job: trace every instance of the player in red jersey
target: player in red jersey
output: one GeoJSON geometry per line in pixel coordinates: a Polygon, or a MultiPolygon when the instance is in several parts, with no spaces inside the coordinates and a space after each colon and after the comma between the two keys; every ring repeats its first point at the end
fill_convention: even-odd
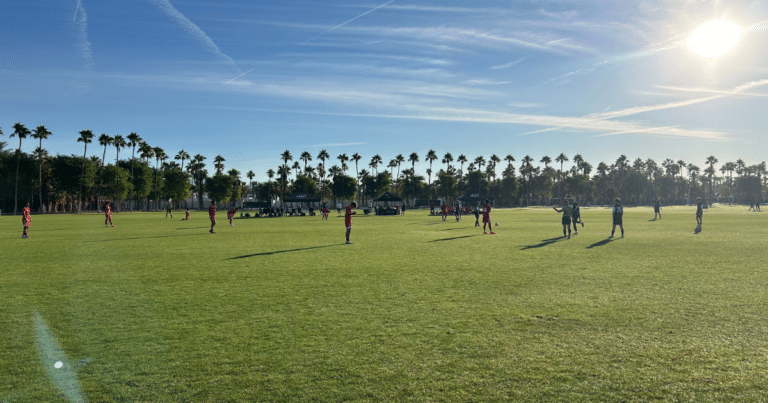
{"type": "Polygon", "coordinates": [[[484,234],[488,234],[488,232],[486,232],[486,223],[491,234],[495,234],[492,229],[492,226],[489,214],[490,214],[491,208],[490,204],[490,200],[486,199],[485,204],[482,208],[483,212],[483,226],[484,234]]]}
{"type": "Polygon", "coordinates": [[[31,212],[29,203],[26,203],[25,207],[22,210],[22,215],[23,231],[22,238],[28,238],[28,236],[27,232],[29,227],[31,223],[31,212]]]}
{"type": "Polygon", "coordinates": [[[187,209],[185,215],[187,216],[183,219],[181,220],[189,220],[190,216],[189,209],[187,209]]]}
{"type": "Polygon", "coordinates": [[[322,219],[324,220],[328,220],[329,210],[326,205],[324,202],[321,211],[322,219]]]}
{"type": "Polygon", "coordinates": [[[447,216],[448,214],[448,210],[447,206],[444,201],[441,206],[442,217],[442,221],[446,221],[447,216]]]}
{"type": "Polygon", "coordinates": [[[227,217],[230,223],[230,226],[234,226],[232,221],[234,216],[238,210],[236,207],[227,211],[227,217]]]}
{"type": "Polygon", "coordinates": [[[351,204],[346,207],[345,214],[346,239],[346,244],[352,244],[349,239],[352,226],[351,222],[352,218],[352,214],[353,215],[357,213],[352,210],[358,206],[354,200],[351,204]]]}
{"type": "Polygon", "coordinates": [[[110,224],[114,228],[114,226],[111,219],[112,213],[111,206],[109,202],[105,202],[104,210],[105,218],[105,227],[109,227],[110,224]],[[109,225],[106,224],[109,223],[109,225]]]}
{"type": "Polygon", "coordinates": [[[209,208],[208,207],[209,216],[211,223],[211,227],[209,232],[213,234],[214,233],[214,227],[216,224],[216,202],[211,200],[211,204],[209,208]]]}

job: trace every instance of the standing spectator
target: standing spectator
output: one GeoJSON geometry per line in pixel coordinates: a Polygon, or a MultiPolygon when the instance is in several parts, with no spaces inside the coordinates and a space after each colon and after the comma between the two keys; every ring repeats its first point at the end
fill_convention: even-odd
{"type": "Polygon", "coordinates": [[[661,207],[658,198],[656,198],[653,203],[654,211],[654,220],[658,216],[659,219],[661,219],[661,212],[660,214],[661,207]]]}
{"type": "Polygon", "coordinates": [[[696,212],[697,230],[701,230],[702,225],[703,213],[703,204],[700,197],[698,197],[697,200],[696,208],[696,212]]]}

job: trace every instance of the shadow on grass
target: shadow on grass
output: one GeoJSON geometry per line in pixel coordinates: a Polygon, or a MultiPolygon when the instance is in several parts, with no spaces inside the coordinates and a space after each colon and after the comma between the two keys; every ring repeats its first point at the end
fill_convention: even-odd
{"type": "Polygon", "coordinates": [[[647,221],[651,222],[658,220],[656,219],[658,218],[654,218],[647,221]]]}
{"type": "Polygon", "coordinates": [[[465,236],[461,236],[449,238],[438,239],[430,241],[428,242],[437,242],[453,240],[465,238],[474,237],[478,235],[467,235],[465,236]]]}
{"type": "Polygon", "coordinates": [[[701,228],[697,226],[694,230],[693,234],[698,234],[702,232],[701,228]]]}
{"type": "Polygon", "coordinates": [[[459,228],[450,228],[442,230],[438,230],[441,231],[447,231],[454,230],[467,229],[472,227],[461,227],[459,228]]]}
{"type": "Polygon", "coordinates": [[[592,244],[585,249],[590,249],[596,247],[605,245],[612,241],[613,240],[608,238],[603,240],[592,244]]]}
{"type": "Polygon", "coordinates": [[[210,227],[209,226],[205,226],[203,227],[199,227],[181,228],[177,228],[177,230],[182,230],[199,229],[210,229],[210,227]]]}
{"type": "MultiPolygon", "coordinates": [[[[129,240],[151,239],[164,238],[182,237],[187,236],[204,236],[209,234],[201,233],[195,234],[171,235],[148,236],[146,237],[135,237],[129,238],[111,239],[101,240],[85,241],[90,243],[101,242],[111,242],[129,240]]],[[[204,227],[207,228],[209,227],[204,227]]]]}
{"type": "Polygon", "coordinates": [[[346,244],[333,244],[331,245],[326,245],[310,247],[275,251],[258,253],[246,255],[239,256],[228,259],[229,260],[241,259],[246,258],[262,256],[277,254],[282,253],[292,252],[324,248],[336,246],[345,245],[346,244]]]}
{"type": "Polygon", "coordinates": [[[558,237],[549,239],[542,240],[542,242],[538,244],[534,245],[528,245],[520,249],[524,250],[536,248],[540,248],[560,241],[567,238],[560,236],[562,237],[558,237]]]}

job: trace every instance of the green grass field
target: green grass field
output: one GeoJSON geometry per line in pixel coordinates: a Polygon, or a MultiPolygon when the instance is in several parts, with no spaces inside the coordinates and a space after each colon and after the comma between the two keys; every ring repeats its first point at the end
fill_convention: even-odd
{"type": "Polygon", "coordinates": [[[606,241],[612,227],[609,209],[581,209],[586,226],[570,240],[561,239],[560,215],[549,209],[498,209],[491,213],[497,235],[482,235],[472,217],[444,222],[422,210],[408,210],[406,217],[355,216],[351,245],[344,245],[344,220],[332,211],[329,222],[316,217],[238,219],[231,228],[220,211],[216,235],[209,234],[206,212],[192,212],[192,220],[164,219],[164,213],[114,213],[115,228],[103,228],[103,215],[34,215],[29,239],[21,239],[21,217],[3,216],[0,220],[0,343],[0,402],[52,401],[126,402],[287,401],[455,402],[466,401],[765,401],[768,364],[766,242],[768,214],[747,212],[747,207],[714,207],[705,212],[703,232],[696,234],[693,207],[665,207],[662,220],[654,220],[651,208],[625,209],[626,238],[606,241]]]}

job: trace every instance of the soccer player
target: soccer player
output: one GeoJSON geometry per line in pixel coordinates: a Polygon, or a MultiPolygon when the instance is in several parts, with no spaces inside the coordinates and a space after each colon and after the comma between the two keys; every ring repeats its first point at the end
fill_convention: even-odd
{"type": "Polygon", "coordinates": [[[209,216],[211,223],[210,233],[214,234],[214,227],[216,224],[216,210],[217,212],[216,206],[216,202],[211,200],[211,204],[209,208],[208,207],[209,216]]]}
{"type": "Polygon", "coordinates": [[[476,218],[476,221],[475,226],[478,227],[480,226],[479,222],[480,208],[480,204],[478,201],[474,209],[474,214],[476,218]]]}
{"type": "Polygon", "coordinates": [[[572,207],[568,206],[567,202],[564,198],[562,202],[563,203],[562,208],[559,210],[555,207],[552,208],[557,212],[562,212],[563,214],[561,221],[563,228],[563,237],[566,237],[566,230],[567,232],[567,238],[570,239],[571,235],[571,229],[570,227],[572,218],[572,214],[574,210],[572,207]]]}
{"type": "Polygon", "coordinates": [[[577,224],[581,224],[582,227],[584,227],[584,224],[580,217],[580,208],[577,202],[574,200],[572,207],[573,210],[571,214],[572,222],[574,231],[574,235],[578,235],[577,224]]]}
{"type": "Polygon", "coordinates": [[[701,230],[703,214],[703,204],[700,197],[698,197],[697,200],[696,209],[696,213],[697,229],[701,230]]]}
{"type": "Polygon", "coordinates": [[[321,210],[322,219],[324,220],[328,220],[329,210],[325,204],[323,204],[323,206],[321,210]]]}
{"type": "Polygon", "coordinates": [[[166,218],[168,218],[169,213],[172,219],[172,209],[171,204],[168,204],[167,208],[166,209],[166,218]]]}
{"type": "Polygon", "coordinates": [[[342,215],[341,214],[341,203],[337,203],[337,208],[338,216],[342,215]]]}
{"type": "Polygon", "coordinates": [[[31,223],[31,217],[30,204],[26,203],[25,207],[22,210],[22,215],[23,231],[22,238],[29,238],[27,232],[29,227],[31,223]]]}
{"type": "Polygon", "coordinates": [[[190,216],[189,209],[186,209],[185,216],[185,218],[181,220],[189,220],[190,216]]]}
{"type": "Polygon", "coordinates": [[[443,202],[441,206],[442,217],[442,221],[446,221],[447,216],[448,214],[448,210],[447,206],[445,202],[443,202]]]}
{"type": "Polygon", "coordinates": [[[349,239],[352,226],[352,215],[356,214],[356,212],[352,210],[358,206],[354,200],[351,204],[346,207],[345,214],[346,239],[346,244],[352,244],[349,239]]]}
{"type": "Polygon", "coordinates": [[[433,215],[435,214],[435,206],[434,202],[430,202],[430,214],[433,215]]]}
{"type": "Polygon", "coordinates": [[[404,202],[402,205],[401,212],[401,214],[403,217],[406,210],[406,205],[404,202]]]}
{"type": "Polygon", "coordinates": [[[615,199],[615,204],[612,209],[613,223],[612,231],[609,239],[614,237],[615,228],[617,225],[620,226],[621,232],[621,238],[625,237],[624,236],[623,219],[623,206],[621,206],[619,197],[615,199]]]}
{"type": "Polygon", "coordinates": [[[488,232],[486,232],[486,223],[488,227],[488,231],[490,231],[490,234],[495,234],[492,229],[492,226],[489,214],[491,210],[490,201],[489,199],[485,199],[485,204],[482,209],[483,209],[483,226],[484,234],[488,234],[488,232]]]}
{"type": "Polygon", "coordinates": [[[654,220],[658,216],[659,219],[661,219],[661,214],[660,212],[661,208],[660,203],[658,199],[655,199],[653,203],[654,211],[654,220]]]}
{"type": "Polygon", "coordinates": [[[230,223],[230,226],[234,226],[232,221],[234,216],[238,210],[239,209],[235,207],[227,211],[227,217],[230,223]]]}
{"type": "Polygon", "coordinates": [[[455,217],[457,222],[460,220],[461,216],[461,204],[458,200],[455,204],[455,217]]]}
{"type": "Polygon", "coordinates": [[[115,227],[114,226],[111,219],[112,213],[111,206],[109,202],[106,202],[104,207],[105,219],[105,227],[108,227],[107,223],[113,227],[115,227]]]}

